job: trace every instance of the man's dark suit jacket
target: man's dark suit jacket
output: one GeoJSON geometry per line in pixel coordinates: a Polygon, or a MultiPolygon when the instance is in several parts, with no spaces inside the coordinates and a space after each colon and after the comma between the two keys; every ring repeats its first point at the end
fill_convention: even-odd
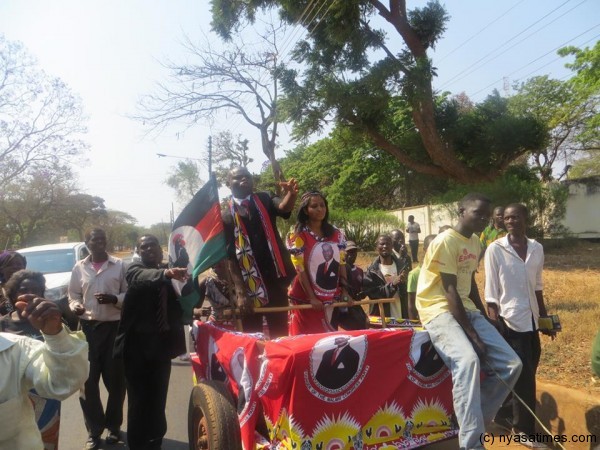
{"type": "Polygon", "coordinates": [[[126,274],[128,288],[123,302],[121,319],[115,341],[114,357],[122,357],[126,352],[128,339],[134,334],[137,348],[130,350],[141,352],[146,359],[159,360],[169,360],[184,353],[186,349],[182,320],[182,310],[171,282],[164,274],[164,269],[148,267],[141,262],[134,262],[129,267],[126,274]],[[160,331],[157,315],[161,298],[165,294],[167,298],[167,314],[166,321],[168,329],[160,331]]]}
{"type": "Polygon", "coordinates": [[[333,290],[337,288],[339,279],[339,262],[334,259],[332,259],[329,266],[325,272],[325,262],[321,263],[318,267],[315,279],[317,285],[323,289],[328,290],[333,290]]]}
{"type": "Polygon", "coordinates": [[[348,383],[357,372],[360,358],[358,352],[348,344],[341,350],[336,359],[332,361],[336,348],[328,350],[324,352],[322,360],[319,366],[315,377],[322,386],[332,389],[337,389],[348,383]]]}

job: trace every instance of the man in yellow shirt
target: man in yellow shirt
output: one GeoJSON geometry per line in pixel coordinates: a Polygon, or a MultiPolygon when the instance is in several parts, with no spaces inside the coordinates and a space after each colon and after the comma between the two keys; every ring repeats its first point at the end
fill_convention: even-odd
{"type": "Polygon", "coordinates": [[[468,194],[459,202],[459,216],[457,225],[438,235],[429,246],[424,259],[418,281],[416,303],[420,318],[437,352],[452,372],[454,409],[459,426],[459,445],[461,449],[484,449],[481,438],[485,430],[485,425],[491,422],[509,392],[508,386],[513,387],[521,371],[521,361],[487,318],[475,281],[474,274],[478,264],[481,245],[477,236],[486,226],[490,217],[490,200],[481,194],[468,194]],[[480,370],[485,371],[485,377],[480,378],[480,370]]]}

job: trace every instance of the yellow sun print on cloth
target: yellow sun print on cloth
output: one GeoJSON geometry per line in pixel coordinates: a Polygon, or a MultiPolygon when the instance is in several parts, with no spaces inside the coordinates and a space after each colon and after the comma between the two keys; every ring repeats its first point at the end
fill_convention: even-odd
{"type": "Polygon", "coordinates": [[[451,431],[451,419],[441,402],[437,399],[432,400],[431,403],[420,399],[413,408],[411,416],[414,425],[412,432],[413,436],[427,434],[427,439],[430,441],[438,440],[444,437],[444,432],[451,431]]]}
{"type": "MultiPolygon", "coordinates": [[[[406,418],[402,409],[397,403],[392,401],[389,405],[385,405],[374,414],[363,428],[363,438],[365,444],[372,445],[383,443],[391,440],[395,438],[402,438],[406,425],[406,418]]],[[[391,448],[396,448],[392,446],[391,448]]]]}
{"type": "Polygon", "coordinates": [[[353,448],[353,438],[360,430],[360,423],[347,412],[337,418],[325,416],[319,420],[314,430],[312,441],[312,448],[323,450],[348,450],[353,448]]]}
{"type": "Polygon", "coordinates": [[[299,449],[305,435],[305,434],[301,426],[295,421],[293,416],[289,415],[286,409],[282,409],[282,411],[275,425],[273,425],[267,418],[267,427],[269,430],[270,440],[277,444],[277,449],[283,449],[290,450],[299,449]]]}

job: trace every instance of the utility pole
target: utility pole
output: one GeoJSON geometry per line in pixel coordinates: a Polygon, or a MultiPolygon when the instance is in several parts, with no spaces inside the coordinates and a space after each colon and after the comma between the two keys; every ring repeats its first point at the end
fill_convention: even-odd
{"type": "Polygon", "coordinates": [[[212,174],[212,136],[209,136],[208,139],[208,171],[209,179],[211,178],[212,174]]]}

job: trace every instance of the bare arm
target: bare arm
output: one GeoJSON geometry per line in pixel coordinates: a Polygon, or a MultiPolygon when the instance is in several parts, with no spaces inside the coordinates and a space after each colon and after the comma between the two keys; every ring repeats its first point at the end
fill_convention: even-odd
{"type": "Polygon", "coordinates": [[[408,315],[410,320],[420,320],[419,315],[416,306],[416,292],[408,292],[408,315]]]}
{"type": "Polygon", "coordinates": [[[297,181],[293,177],[288,181],[279,183],[285,193],[285,195],[277,207],[281,213],[288,213],[292,211],[294,207],[297,197],[299,189],[297,181]]]}
{"type": "Polygon", "coordinates": [[[485,317],[487,316],[486,311],[482,302],[476,282],[475,278],[475,274],[473,272],[471,282],[471,289],[469,297],[485,317]]]}
{"type": "Polygon", "coordinates": [[[467,317],[465,309],[457,290],[457,277],[453,274],[441,273],[442,284],[446,293],[445,297],[448,301],[450,313],[463,329],[465,333],[472,343],[474,349],[480,358],[485,357],[486,349],[485,345],[481,340],[467,317]]]}
{"type": "Polygon", "coordinates": [[[311,285],[306,271],[302,271],[297,273],[298,278],[302,288],[306,294],[308,299],[315,310],[323,310],[323,303],[317,298],[311,285]]]}

